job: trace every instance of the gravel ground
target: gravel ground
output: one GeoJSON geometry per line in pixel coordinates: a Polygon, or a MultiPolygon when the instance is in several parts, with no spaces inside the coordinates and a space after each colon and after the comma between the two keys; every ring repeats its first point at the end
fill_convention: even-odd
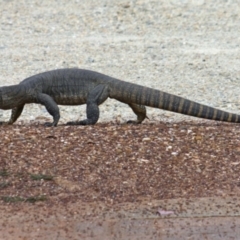
{"type": "MultiPolygon", "coordinates": [[[[238,113],[240,100],[238,96],[240,91],[239,75],[240,57],[240,38],[239,34],[240,20],[240,6],[238,1],[207,1],[181,0],[146,1],[142,0],[128,1],[124,0],[116,1],[111,0],[77,1],[30,1],[25,0],[13,1],[2,0],[0,4],[0,16],[1,20],[0,37],[0,53],[2,61],[0,63],[0,85],[8,85],[16,83],[31,75],[47,70],[66,67],[77,67],[95,70],[128,81],[156,88],[216,107],[238,113]]],[[[101,113],[100,122],[113,120],[125,121],[134,115],[126,105],[108,99],[101,107],[101,113]]],[[[25,108],[20,120],[41,120],[41,117],[51,117],[42,106],[30,105],[25,108]]],[[[62,123],[70,120],[81,119],[85,117],[85,106],[79,107],[61,107],[62,123]]],[[[149,108],[148,113],[151,120],[177,121],[190,118],[184,118],[180,115],[149,108]]],[[[1,119],[7,120],[10,115],[9,111],[0,111],[1,119]]]]}
{"type": "Polygon", "coordinates": [[[84,239],[93,240],[112,239],[123,240],[152,239],[156,240],[203,239],[219,240],[224,239],[239,239],[240,230],[240,180],[239,176],[240,166],[239,158],[240,154],[240,128],[237,124],[209,122],[204,124],[184,122],[171,124],[173,123],[145,123],[138,125],[104,123],[93,126],[59,126],[55,128],[47,128],[38,124],[31,124],[7,126],[0,127],[0,150],[0,239],[33,239],[37,240],[48,239],[84,239]]]}

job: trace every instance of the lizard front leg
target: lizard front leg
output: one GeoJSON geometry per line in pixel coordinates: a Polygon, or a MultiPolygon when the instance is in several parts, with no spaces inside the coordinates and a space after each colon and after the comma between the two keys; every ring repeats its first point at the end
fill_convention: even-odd
{"type": "Polygon", "coordinates": [[[8,122],[0,122],[0,125],[10,125],[12,124],[18,119],[22,112],[24,107],[24,103],[23,105],[13,108],[12,111],[11,116],[8,122]]]}
{"type": "Polygon", "coordinates": [[[8,124],[12,124],[18,119],[22,112],[24,107],[24,105],[19,106],[12,109],[12,113],[9,122],[8,120],[8,124]]]}
{"type": "Polygon", "coordinates": [[[38,103],[44,105],[49,114],[52,115],[53,118],[53,122],[52,123],[48,122],[45,123],[45,126],[57,126],[58,122],[60,118],[60,115],[58,106],[54,100],[53,99],[53,98],[46,94],[41,93],[40,95],[39,93],[36,99],[36,103],[38,103]]]}

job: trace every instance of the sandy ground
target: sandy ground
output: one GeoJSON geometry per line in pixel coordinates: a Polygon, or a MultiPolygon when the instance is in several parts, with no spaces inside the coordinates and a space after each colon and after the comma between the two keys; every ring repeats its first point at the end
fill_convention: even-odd
{"type": "MultiPolygon", "coordinates": [[[[22,0],[18,1],[4,0],[0,2],[0,17],[1,21],[0,34],[0,86],[15,84],[29,76],[47,70],[66,67],[77,67],[95,70],[124,80],[148,86],[172,93],[203,103],[233,112],[239,113],[240,71],[240,38],[239,34],[240,20],[240,6],[238,1],[208,1],[180,0],[146,1],[142,0],[128,1],[99,0],[89,1],[32,1],[22,0]]],[[[183,189],[179,188],[177,209],[165,201],[174,201],[171,189],[167,189],[168,195],[158,195],[151,190],[147,199],[138,196],[142,204],[131,203],[131,209],[144,209],[138,217],[130,214],[128,207],[129,199],[122,203],[96,201],[95,208],[88,204],[88,200],[81,199],[81,195],[72,203],[62,201],[52,207],[41,198],[31,198],[31,191],[44,191],[45,180],[40,178],[40,184],[35,184],[29,194],[20,194],[28,173],[44,174],[44,168],[39,172],[33,169],[23,171],[25,177],[21,181],[13,174],[9,185],[5,185],[7,172],[11,169],[9,163],[18,163],[19,155],[11,153],[11,137],[9,141],[7,131],[15,131],[19,138],[14,140],[24,145],[24,141],[34,143],[38,136],[35,124],[43,121],[50,116],[42,106],[30,105],[25,108],[16,128],[1,131],[1,144],[4,154],[0,154],[1,172],[1,197],[9,190],[10,197],[19,197],[17,203],[6,203],[2,198],[0,230],[4,239],[46,239],[49,235],[49,239],[102,239],[107,236],[111,239],[137,239],[149,236],[154,239],[237,239],[239,226],[238,202],[238,181],[237,168],[239,159],[238,148],[226,140],[221,144],[229,144],[224,160],[234,162],[229,169],[234,173],[229,180],[229,188],[220,189],[216,194],[206,189],[205,194],[197,197],[214,197],[206,198],[211,210],[223,206],[223,209],[234,209],[218,215],[215,210],[207,217],[208,208],[202,208],[200,216],[193,212],[186,216],[180,214],[181,202],[186,201],[183,189]],[[159,220],[158,210],[164,215],[171,215],[171,211],[180,213],[177,223],[171,220],[159,220]],[[30,124],[31,139],[22,139],[18,129],[30,124]],[[150,211],[153,215],[144,215],[147,211],[149,203],[152,207],[150,211]],[[97,216],[84,211],[83,208],[97,212],[97,216]],[[173,225],[179,230],[177,235],[171,231],[173,225]],[[123,215],[118,214],[120,208],[125,209],[123,215]],[[77,210],[80,204],[82,212],[77,210]],[[117,215],[110,215],[114,210],[117,215]],[[101,211],[96,207],[103,206],[101,211]],[[234,152],[234,159],[230,153],[234,152]],[[15,190],[14,186],[21,186],[15,190]],[[217,205],[222,201],[224,205],[217,205]]],[[[107,100],[101,107],[101,115],[100,122],[112,122],[113,126],[134,117],[130,109],[126,106],[113,100],[107,100]]],[[[162,121],[171,123],[185,120],[189,121],[189,117],[153,109],[148,109],[150,125],[162,121]]],[[[61,122],[85,118],[85,106],[79,107],[61,107],[61,122]]],[[[65,184],[74,188],[68,176],[72,171],[66,164],[62,177],[66,180],[65,184]]],[[[229,136],[224,124],[222,133],[219,126],[217,134],[223,134],[230,140],[234,135],[233,131],[229,136]]],[[[28,153],[34,158],[34,152],[26,152],[20,156],[19,167],[29,162],[21,157],[28,153]]],[[[130,153],[134,154],[140,148],[129,141],[130,153]]],[[[10,111],[0,111],[1,120],[8,120],[10,111]]],[[[59,198],[64,200],[70,193],[60,189],[59,198]]],[[[139,129],[141,138],[145,138],[143,129],[139,129]]],[[[191,118],[196,127],[199,120],[191,118]]],[[[202,138],[197,135],[196,145],[202,138]]],[[[180,177],[180,173],[176,171],[174,177],[180,177]]],[[[209,178],[207,186],[213,187],[209,178]]],[[[187,205],[191,211],[195,205],[187,205]]],[[[48,140],[55,139],[50,133],[48,140]]],[[[72,128],[73,134],[80,130],[72,128]]],[[[96,128],[90,133],[101,131],[96,128]]],[[[198,205],[200,198],[193,201],[198,205]]],[[[48,134],[42,128],[42,134],[48,134]]],[[[182,134],[181,128],[177,134],[182,134]]],[[[56,149],[61,144],[56,143],[56,149]]],[[[217,157],[221,160],[222,154],[217,157]]],[[[132,191],[136,190],[133,184],[132,191]]],[[[38,145],[33,146],[39,150],[38,145]]],[[[104,190],[108,189],[106,183],[104,190]]]]}

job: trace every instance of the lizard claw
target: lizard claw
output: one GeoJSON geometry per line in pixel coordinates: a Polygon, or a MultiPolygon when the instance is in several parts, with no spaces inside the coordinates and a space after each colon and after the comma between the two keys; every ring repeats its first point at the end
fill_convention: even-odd
{"type": "Polygon", "coordinates": [[[130,124],[132,124],[137,125],[135,124],[140,124],[142,122],[138,122],[133,120],[129,120],[125,123],[130,124]]]}

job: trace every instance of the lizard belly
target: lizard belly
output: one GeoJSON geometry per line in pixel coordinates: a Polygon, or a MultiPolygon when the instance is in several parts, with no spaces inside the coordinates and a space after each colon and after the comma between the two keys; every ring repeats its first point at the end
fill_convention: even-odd
{"type": "Polygon", "coordinates": [[[81,85],[82,86],[79,86],[68,81],[69,85],[65,84],[58,86],[57,85],[45,90],[44,93],[45,93],[52,97],[57,104],[62,105],[78,105],[85,104],[87,99],[88,93],[89,92],[87,88],[81,85]]]}
{"type": "Polygon", "coordinates": [[[59,95],[61,96],[57,96],[53,98],[57,104],[62,105],[79,105],[84,104],[86,103],[86,99],[84,96],[80,96],[72,95],[74,96],[63,95],[59,95]]]}

